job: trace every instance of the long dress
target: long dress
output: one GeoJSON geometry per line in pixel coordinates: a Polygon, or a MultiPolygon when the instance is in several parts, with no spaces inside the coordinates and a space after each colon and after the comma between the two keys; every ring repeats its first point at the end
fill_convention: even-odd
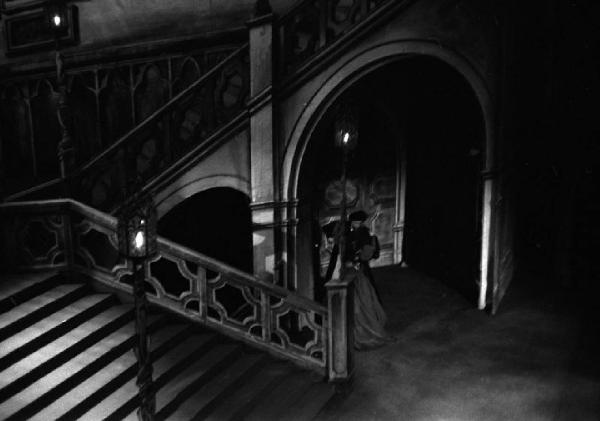
{"type": "Polygon", "coordinates": [[[371,282],[365,275],[362,270],[357,270],[354,280],[354,347],[359,350],[373,348],[381,346],[389,342],[393,341],[393,337],[386,332],[385,325],[387,321],[387,317],[374,288],[371,282]]]}
{"type": "MultiPolygon", "coordinates": [[[[393,336],[389,335],[385,329],[387,318],[372,279],[365,274],[370,272],[370,268],[364,267],[368,262],[361,262],[356,259],[357,251],[361,246],[370,242],[370,236],[365,228],[352,233],[348,224],[347,233],[349,238],[345,261],[350,265],[351,260],[355,262],[354,269],[350,266],[348,270],[354,272],[354,349],[361,350],[375,348],[395,340],[393,336]]],[[[338,258],[339,250],[339,245],[335,244],[332,250],[329,263],[325,277],[326,281],[339,278],[341,263],[342,259],[338,258]]]]}

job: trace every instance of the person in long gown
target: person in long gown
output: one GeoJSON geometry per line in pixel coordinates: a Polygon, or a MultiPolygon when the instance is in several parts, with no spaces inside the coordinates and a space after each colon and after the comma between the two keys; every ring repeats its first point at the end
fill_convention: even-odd
{"type": "MultiPolygon", "coordinates": [[[[352,276],[354,281],[354,347],[358,350],[370,349],[378,347],[395,340],[385,329],[387,317],[377,293],[372,282],[366,275],[360,259],[362,244],[351,232],[351,223],[347,223],[346,227],[347,243],[345,255],[343,259],[347,269],[347,276],[352,276]]],[[[330,280],[334,274],[338,272],[341,261],[337,258],[339,254],[336,241],[327,272],[326,279],[330,280]]],[[[326,235],[332,235],[337,231],[329,226],[325,231],[326,235]]],[[[360,231],[357,235],[363,235],[360,231]]]]}
{"type": "Polygon", "coordinates": [[[354,280],[354,347],[359,350],[375,348],[395,340],[386,330],[385,326],[387,322],[387,317],[379,299],[373,286],[362,270],[356,269],[354,280]]]}

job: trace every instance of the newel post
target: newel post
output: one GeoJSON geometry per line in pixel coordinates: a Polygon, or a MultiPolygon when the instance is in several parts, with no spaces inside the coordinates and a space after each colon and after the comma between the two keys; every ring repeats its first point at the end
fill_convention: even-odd
{"type": "Polygon", "coordinates": [[[345,278],[338,280],[333,280],[325,284],[327,289],[328,315],[328,325],[329,329],[328,336],[328,380],[331,382],[346,382],[350,380],[352,376],[354,367],[353,355],[354,333],[353,335],[354,317],[354,269],[347,269],[345,278]]]}
{"type": "Polygon", "coordinates": [[[62,207],[63,238],[63,244],[65,257],[66,271],[68,279],[73,279],[75,267],[75,247],[76,241],[75,237],[77,234],[73,226],[72,216],[75,211],[71,202],[66,202],[62,207]]]}

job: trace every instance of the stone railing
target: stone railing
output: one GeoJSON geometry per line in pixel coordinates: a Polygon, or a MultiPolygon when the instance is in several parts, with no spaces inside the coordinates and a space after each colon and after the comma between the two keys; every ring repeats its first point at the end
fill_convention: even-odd
{"type": "Polygon", "coordinates": [[[352,0],[348,1],[330,0],[306,0],[299,3],[285,15],[280,18],[277,23],[279,33],[280,51],[280,71],[284,76],[290,74],[320,51],[332,44],[351,28],[363,20],[371,13],[382,5],[387,0],[352,0]]]}
{"type": "MultiPolygon", "coordinates": [[[[75,118],[75,138],[95,139],[94,145],[77,145],[79,157],[94,157],[77,169],[71,178],[75,180],[71,196],[102,210],[114,210],[130,192],[164,176],[167,169],[173,169],[183,157],[201,144],[205,145],[246,121],[250,79],[249,48],[256,48],[246,44],[223,59],[225,49],[203,59],[179,56],[151,63],[125,63],[119,67],[93,69],[77,78],[68,73],[73,81],[81,81],[81,94],[74,95],[73,87],[70,100],[75,116],[97,115],[98,123],[86,123],[75,118]],[[121,106],[124,111],[110,114],[112,104],[121,106]],[[163,77],[161,72],[171,75],[172,69],[180,69],[176,77],[163,77]],[[80,99],[88,97],[96,99],[79,104],[80,99]],[[107,149],[99,154],[99,148],[111,144],[107,149]],[[200,61],[205,63],[201,73],[198,69],[200,61]],[[123,135],[123,127],[130,131],[123,135]],[[121,137],[115,142],[116,133],[121,137]]],[[[277,43],[273,73],[278,74],[281,93],[297,86],[351,46],[354,39],[367,31],[381,19],[411,4],[416,0],[303,0],[284,15],[273,22],[277,43]]],[[[6,200],[34,200],[56,196],[51,187],[61,181],[54,179],[50,188],[43,184],[10,196],[6,200]]],[[[28,109],[29,102],[20,100],[21,90],[15,88],[20,80],[11,81],[3,91],[13,107],[20,106],[28,109]]],[[[48,165],[56,169],[53,146],[48,165]]],[[[39,86],[53,86],[48,82],[39,86]]]]}
{"type": "MultiPolygon", "coordinates": [[[[201,39],[190,40],[185,43],[167,43],[158,50],[150,44],[134,52],[131,47],[116,48],[93,51],[77,51],[64,57],[65,65],[64,79],[72,123],[71,135],[76,149],[77,165],[85,163],[109,147],[122,136],[228,56],[242,43],[243,37],[236,36],[236,40],[223,40],[223,45],[216,47],[204,47],[201,39]]],[[[57,147],[62,135],[60,127],[57,123],[57,97],[60,91],[55,62],[36,63],[24,68],[6,69],[0,82],[0,142],[4,143],[0,166],[10,184],[6,186],[7,194],[14,194],[59,176],[57,147]]],[[[52,192],[47,192],[46,197],[52,197],[52,192]]]]}
{"type": "MultiPolygon", "coordinates": [[[[352,365],[351,352],[352,282],[333,282],[329,284],[328,308],[285,289],[262,281],[237,269],[163,238],[158,238],[158,254],[144,264],[147,297],[151,303],[176,313],[192,321],[204,324],[232,337],[327,375],[332,382],[349,379],[352,365]]],[[[74,274],[83,274],[116,290],[132,294],[133,264],[118,254],[117,221],[114,217],[72,200],[51,200],[34,202],[17,202],[0,205],[1,263],[4,270],[59,270],[74,274]]]]}
{"type": "Polygon", "coordinates": [[[71,177],[75,181],[72,187],[75,198],[102,210],[110,210],[122,203],[129,193],[141,189],[152,179],[162,174],[196,147],[221,133],[244,117],[249,86],[248,44],[234,52],[149,116],[110,147],[75,172],[71,177]]]}

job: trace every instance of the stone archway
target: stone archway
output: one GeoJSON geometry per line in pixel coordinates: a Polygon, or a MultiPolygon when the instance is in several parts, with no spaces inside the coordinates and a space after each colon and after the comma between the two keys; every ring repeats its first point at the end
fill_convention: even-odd
{"type": "MultiPolygon", "coordinates": [[[[483,152],[483,174],[491,174],[494,167],[494,154],[495,150],[494,131],[495,122],[492,98],[485,81],[465,58],[445,47],[426,41],[414,41],[410,40],[384,43],[359,52],[345,63],[341,63],[331,77],[322,83],[299,112],[294,127],[288,140],[282,168],[282,187],[284,199],[289,203],[297,203],[300,170],[307,146],[317,125],[336,100],[356,82],[366,75],[390,63],[415,55],[432,57],[441,60],[459,73],[466,81],[472,90],[481,108],[485,137],[483,152]]],[[[481,194],[481,246],[479,268],[480,273],[478,307],[482,310],[486,304],[488,277],[488,268],[490,264],[492,213],[491,203],[494,192],[493,186],[494,180],[490,177],[484,177],[481,194]]],[[[296,263],[293,259],[299,244],[296,238],[298,233],[292,229],[288,241],[288,255],[290,259],[290,270],[288,276],[295,280],[297,275],[296,263]]],[[[290,215],[296,215],[296,209],[290,209],[290,215]]]]}

